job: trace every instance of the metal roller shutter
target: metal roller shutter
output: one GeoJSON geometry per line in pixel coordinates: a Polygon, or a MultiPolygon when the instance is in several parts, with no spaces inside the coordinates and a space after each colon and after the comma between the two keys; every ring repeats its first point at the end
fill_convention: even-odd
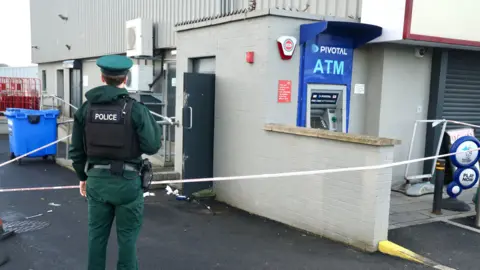
{"type": "MultiPolygon", "coordinates": [[[[448,63],[445,83],[445,87],[443,107],[443,119],[460,121],[480,126],[480,52],[453,51],[448,52],[448,63]]],[[[460,125],[448,124],[449,129],[465,127],[460,125]]],[[[475,129],[476,136],[480,138],[480,129],[475,129]]]]}

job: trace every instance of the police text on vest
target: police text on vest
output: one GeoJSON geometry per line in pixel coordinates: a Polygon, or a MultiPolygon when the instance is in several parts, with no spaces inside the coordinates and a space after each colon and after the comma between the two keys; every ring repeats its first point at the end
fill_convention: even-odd
{"type": "Polygon", "coordinates": [[[99,113],[95,113],[95,120],[106,121],[117,121],[117,114],[113,114],[99,113]]]}

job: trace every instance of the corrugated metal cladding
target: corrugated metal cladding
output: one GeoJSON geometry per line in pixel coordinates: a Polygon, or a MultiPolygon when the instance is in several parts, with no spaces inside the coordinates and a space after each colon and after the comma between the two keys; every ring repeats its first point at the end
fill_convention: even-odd
{"type": "MultiPolygon", "coordinates": [[[[443,106],[443,119],[460,121],[476,125],[480,125],[480,52],[466,51],[450,51],[448,54],[448,60],[445,83],[445,88],[443,106]]],[[[449,128],[460,128],[465,126],[449,124],[449,128]]],[[[480,130],[476,129],[476,136],[480,138],[480,130]]]]}
{"type": "Polygon", "coordinates": [[[361,15],[361,8],[362,0],[257,0],[256,9],[275,8],[300,11],[316,15],[334,17],[355,19],[359,19],[361,15]]]}
{"type": "Polygon", "coordinates": [[[0,67],[0,77],[5,77],[24,78],[39,78],[38,73],[38,68],[37,66],[33,66],[31,67],[0,67]]]}
{"type": "MultiPolygon", "coordinates": [[[[39,48],[32,48],[32,58],[34,63],[56,61],[68,59],[94,57],[100,55],[125,52],[125,21],[139,17],[150,18],[155,24],[156,44],[157,48],[175,47],[175,37],[174,26],[176,22],[220,15],[226,9],[221,0],[75,0],[30,0],[32,35],[32,45],[39,48]]],[[[240,0],[236,6],[243,6],[244,2],[248,7],[248,1],[240,0]]]]}
{"type": "Polygon", "coordinates": [[[226,16],[240,12],[249,8],[258,9],[274,8],[298,11],[324,16],[359,19],[361,7],[361,0],[30,0],[32,48],[32,58],[34,63],[42,63],[73,59],[94,57],[106,54],[125,53],[125,21],[141,17],[149,18],[154,21],[156,38],[155,44],[156,48],[176,47],[174,25],[180,22],[187,22],[200,20],[207,18],[226,16]]]}

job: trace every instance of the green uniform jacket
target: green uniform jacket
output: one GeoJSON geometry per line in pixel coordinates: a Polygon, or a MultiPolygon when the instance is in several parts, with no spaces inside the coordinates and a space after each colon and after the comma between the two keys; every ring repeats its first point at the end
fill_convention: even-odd
{"type": "MultiPolygon", "coordinates": [[[[87,103],[102,103],[112,101],[127,95],[128,96],[127,90],[123,88],[119,88],[111,86],[100,86],[91,90],[86,93],[86,97],[87,101],[81,106],[75,114],[72,135],[72,141],[69,152],[71,158],[73,162],[73,167],[80,181],[84,181],[88,178],[85,172],[85,166],[87,161],[91,164],[107,165],[111,162],[108,160],[90,158],[86,156],[84,145],[84,121],[86,114],[87,103]]],[[[141,152],[148,155],[152,155],[158,152],[161,146],[161,138],[162,130],[156,122],[153,116],[149,111],[146,106],[138,102],[134,102],[132,109],[132,121],[139,138],[141,152]]],[[[125,161],[128,162],[139,164],[141,159],[125,161]]]]}

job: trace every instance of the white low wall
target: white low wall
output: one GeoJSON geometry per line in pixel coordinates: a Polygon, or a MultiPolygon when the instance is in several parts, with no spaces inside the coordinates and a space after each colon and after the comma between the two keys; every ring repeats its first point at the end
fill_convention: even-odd
{"type": "MultiPolygon", "coordinates": [[[[391,182],[392,178],[392,167],[387,169],[329,174],[222,182],[217,182],[214,186],[220,201],[270,219],[372,252],[377,250],[378,241],[387,240],[388,232],[391,182]]],[[[248,157],[248,163],[251,168],[247,173],[268,173],[317,170],[347,167],[368,166],[393,162],[394,145],[397,141],[358,135],[342,134],[325,131],[277,125],[267,125],[261,140],[264,146],[258,146],[263,155],[254,154],[248,157]]],[[[247,159],[244,155],[243,160],[247,159]]]]}

